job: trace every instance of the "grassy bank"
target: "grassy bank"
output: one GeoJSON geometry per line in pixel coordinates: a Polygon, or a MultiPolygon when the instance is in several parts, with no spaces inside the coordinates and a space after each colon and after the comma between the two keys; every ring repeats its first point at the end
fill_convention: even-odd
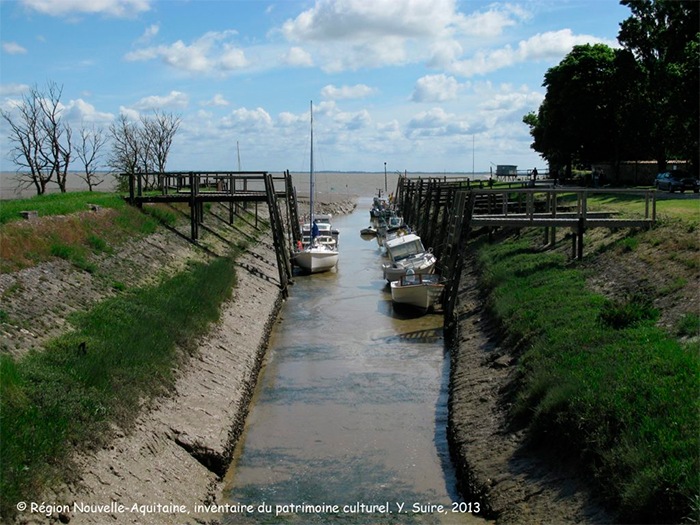
{"type": "Polygon", "coordinates": [[[88,260],[90,255],[109,251],[128,239],[135,239],[154,233],[161,223],[173,225],[177,219],[175,212],[164,205],[150,205],[143,208],[144,213],[126,204],[121,197],[115,194],[102,194],[82,192],[43,196],[17,201],[3,201],[0,210],[0,270],[4,273],[20,270],[53,259],[66,259],[81,269],[92,272],[96,269],[88,260]],[[42,220],[36,222],[20,220],[19,209],[24,210],[31,209],[38,210],[42,220]],[[88,212],[88,203],[100,203],[106,209],[98,213],[88,212]]]}
{"type": "Polygon", "coordinates": [[[677,330],[669,331],[655,326],[659,314],[650,297],[633,296],[618,300],[606,298],[588,290],[585,269],[568,262],[565,255],[534,248],[539,232],[481,247],[478,256],[482,270],[482,284],[489,292],[489,308],[502,325],[510,343],[520,350],[521,379],[513,416],[528,425],[533,441],[559,450],[565,456],[574,453],[590,471],[600,492],[620,514],[620,519],[634,522],[675,523],[698,514],[699,420],[700,363],[696,341],[676,338],[697,327],[697,317],[687,316],[678,320],[677,330]]]}
{"type": "Polygon", "coordinates": [[[0,428],[3,475],[1,483],[2,516],[12,516],[16,502],[36,500],[45,486],[59,479],[69,479],[71,472],[69,461],[72,453],[98,446],[108,437],[112,423],[124,427],[134,420],[143,401],[168,390],[173,385],[173,371],[184,354],[218,317],[221,304],[230,295],[236,279],[233,255],[216,259],[209,264],[194,263],[185,271],[159,285],[125,292],[71,318],[74,330],[50,342],[45,350],[33,352],[18,360],[2,355],[0,392],[3,401],[0,428]]]}
{"type": "Polygon", "coordinates": [[[88,204],[95,204],[107,208],[120,209],[127,205],[120,195],[115,193],[93,192],[70,192],[44,195],[23,199],[0,200],[0,224],[21,220],[20,211],[37,211],[40,217],[69,214],[88,210],[88,204]]]}

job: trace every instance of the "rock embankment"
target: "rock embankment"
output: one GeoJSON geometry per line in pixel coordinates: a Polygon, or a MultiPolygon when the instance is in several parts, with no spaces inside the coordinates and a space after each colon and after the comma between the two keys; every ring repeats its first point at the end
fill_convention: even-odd
{"type": "Polygon", "coordinates": [[[497,344],[480,296],[475,259],[466,260],[457,306],[458,326],[452,343],[448,437],[462,492],[466,498],[480,502],[488,517],[497,518],[499,523],[525,524],[530,523],[612,523],[612,519],[591,496],[590,487],[574,474],[575,469],[541,453],[534,453],[525,439],[525,431],[513,428],[509,415],[510,404],[508,400],[517,372],[517,360],[510,350],[497,344]]]}

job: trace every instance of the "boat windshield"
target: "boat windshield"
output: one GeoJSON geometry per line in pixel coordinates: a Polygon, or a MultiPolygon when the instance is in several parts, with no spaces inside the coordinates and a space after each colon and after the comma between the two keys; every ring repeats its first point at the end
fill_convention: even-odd
{"type": "Polygon", "coordinates": [[[390,251],[392,260],[397,261],[404,259],[410,256],[415,254],[425,252],[421,242],[417,240],[411,242],[392,247],[390,251]]]}

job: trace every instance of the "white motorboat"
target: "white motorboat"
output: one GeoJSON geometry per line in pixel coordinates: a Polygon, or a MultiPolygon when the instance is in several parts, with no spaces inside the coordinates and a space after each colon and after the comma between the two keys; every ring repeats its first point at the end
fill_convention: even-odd
{"type": "Polygon", "coordinates": [[[314,214],[314,175],[313,142],[313,103],[311,103],[310,114],[311,118],[310,177],[310,214],[304,237],[304,227],[302,227],[302,242],[292,257],[292,261],[302,269],[311,273],[316,273],[329,270],[337,265],[339,257],[337,246],[337,234],[334,238],[334,232],[330,223],[331,215],[320,215],[315,219],[314,214]],[[322,226],[324,230],[322,234],[321,230],[322,226]]]}
{"type": "Polygon", "coordinates": [[[408,270],[407,274],[390,284],[391,288],[392,299],[393,303],[409,305],[417,308],[425,312],[431,308],[440,298],[445,286],[438,275],[419,274],[415,274],[412,270],[408,270]]]}
{"type": "Polygon", "coordinates": [[[387,281],[392,282],[398,280],[401,276],[405,275],[409,269],[413,270],[414,274],[428,274],[433,273],[437,259],[430,251],[426,251],[421,241],[420,237],[414,234],[407,234],[388,241],[385,244],[390,262],[382,265],[384,277],[387,281]]]}

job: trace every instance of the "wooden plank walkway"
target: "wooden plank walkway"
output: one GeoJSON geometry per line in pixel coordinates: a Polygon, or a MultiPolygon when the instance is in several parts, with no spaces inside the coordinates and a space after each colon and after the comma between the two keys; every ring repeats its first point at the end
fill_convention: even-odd
{"type": "Polygon", "coordinates": [[[572,257],[583,259],[584,233],[591,228],[648,228],[656,223],[656,190],[598,189],[572,187],[530,186],[526,183],[514,183],[507,186],[490,187],[482,181],[477,183],[466,178],[435,177],[431,178],[410,178],[400,175],[395,194],[395,203],[405,222],[421,236],[425,246],[431,248],[438,259],[438,270],[447,281],[443,302],[446,327],[452,326],[454,321],[454,306],[468,238],[474,228],[483,227],[488,230],[489,239],[494,228],[512,228],[541,227],[544,231],[544,245],[553,247],[557,240],[557,228],[569,228],[572,233],[572,257]],[[599,194],[633,196],[644,201],[644,217],[623,218],[617,211],[588,211],[588,197],[599,194]]]}
{"type": "Polygon", "coordinates": [[[258,228],[258,203],[267,204],[277,261],[280,284],[284,298],[288,295],[288,286],[292,281],[291,255],[285,238],[288,234],[290,243],[300,237],[296,196],[289,171],[277,176],[265,171],[249,171],[223,172],[200,171],[194,172],[134,173],[120,175],[128,181],[129,189],[128,202],[139,207],[147,203],[186,203],[190,206],[191,239],[195,242],[199,237],[199,229],[204,221],[204,204],[217,202],[228,205],[228,224],[233,225],[236,216],[241,216],[239,206],[246,208],[251,203],[255,204],[255,228],[258,228]],[[284,220],[279,203],[280,199],[285,201],[285,215],[287,219],[287,232],[285,232],[284,220]]]}

